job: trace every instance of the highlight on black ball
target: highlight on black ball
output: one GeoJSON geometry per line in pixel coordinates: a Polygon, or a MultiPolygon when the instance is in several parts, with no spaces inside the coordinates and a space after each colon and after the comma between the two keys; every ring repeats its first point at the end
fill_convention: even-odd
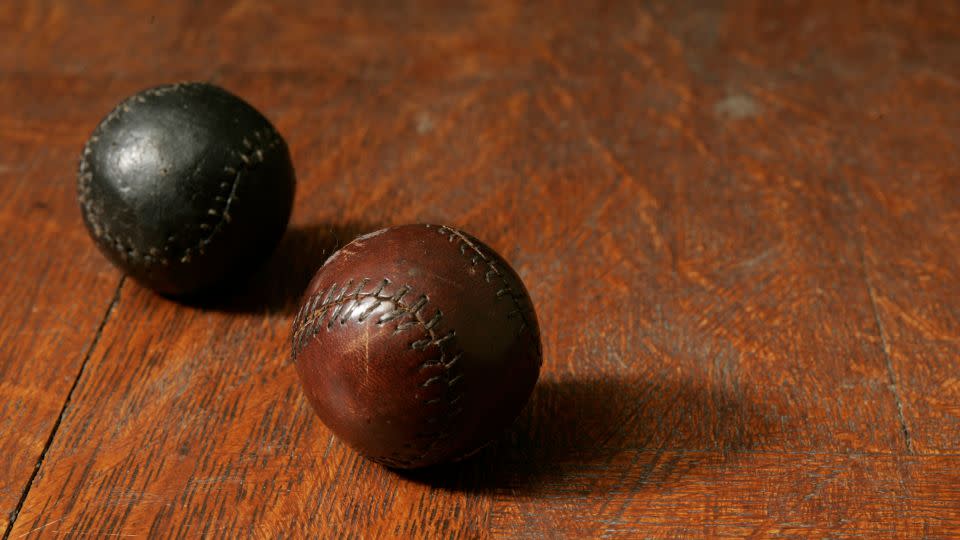
{"type": "Polygon", "coordinates": [[[182,83],[156,87],[138,93],[121,102],[101,121],[84,147],[78,173],[78,197],[85,225],[98,247],[113,264],[141,283],[164,295],[181,296],[200,293],[251,272],[273,252],[289,221],[295,190],[295,175],[287,145],[272,124],[250,104],[223,89],[206,83],[182,83]]]}

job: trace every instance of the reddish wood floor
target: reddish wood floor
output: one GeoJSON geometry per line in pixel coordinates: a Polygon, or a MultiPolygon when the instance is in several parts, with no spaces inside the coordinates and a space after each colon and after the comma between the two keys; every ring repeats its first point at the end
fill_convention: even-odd
{"type": "Polygon", "coordinates": [[[258,2],[16,2],[0,3],[0,512],[3,536],[364,536],[468,537],[849,536],[944,537],[960,535],[960,4],[953,2],[577,2],[258,2]],[[338,242],[380,226],[419,221],[448,223],[469,230],[502,252],[524,277],[538,310],[544,337],[545,367],[529,407],[496,445],[459,467],[400,475],[364,460],[339,443],[312,414],[298,387],[287,341],[296,300],[311,273],[338,242]],[[98,121],[120,98],[150,85],[193,79],[218,83],[251,101],[273,120],[290,144],[300,181],[292,224],[276,255],[248,286],[220,303],[190,306],[168,301],[125,279],[99,255],[82,226],[74,192],[79,149],[98,121]]]}

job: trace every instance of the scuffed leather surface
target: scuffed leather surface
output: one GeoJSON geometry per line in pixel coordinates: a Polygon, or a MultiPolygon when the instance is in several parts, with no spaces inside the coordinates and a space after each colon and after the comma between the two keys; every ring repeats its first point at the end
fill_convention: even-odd
{"type": "Polygon", "coordinates": [[[308,399],[321,419],[337,436],[371,459],[393,467],[414,468],[462,458],[491,440],[518,415],[537,381],[542,358],[537,318],[525,287],[513,269],[490,248],[466,233],[437,225],[408,225],[383,230],[358,238],[333,255],[316,274],[306,292],[292,330],[293,355],[308,399]]]}
{"type": "Polygon", "coordinates": [[[286,144],[267,119],[246,102],[218,87],[197,82],[156,87],[139,93],[122,102],[100,123],[84,148],[78,178],[78,193],[85,224],[102,252],[119,268],[144,284],[164,294],[179,295],[195,292],[251,270],[270,254],[286,227],[292,206],[295,188],[294,172],[286,144]]]}

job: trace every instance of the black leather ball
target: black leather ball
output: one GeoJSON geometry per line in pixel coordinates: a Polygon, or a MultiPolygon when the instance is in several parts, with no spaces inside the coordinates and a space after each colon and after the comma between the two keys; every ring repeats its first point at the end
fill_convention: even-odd
{"type": "Polygon", "coordinates": [[[216,86],[200,83],[182,83],[148,89],[123,101],[103,119],[84,147],[78,175],[78,196],[85,224],[97,245],[110,261],[136,280],[161,293],[176,296],[197,293],[249,272],[270,255],[287,226],[294,198],[295,176],[287,145],[268,120],[248,103],[216,86]]]}

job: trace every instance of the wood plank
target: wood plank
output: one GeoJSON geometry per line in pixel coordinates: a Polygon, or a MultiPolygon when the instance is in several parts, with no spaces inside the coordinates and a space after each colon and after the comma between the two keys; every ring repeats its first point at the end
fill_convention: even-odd
{"type": "MultiPolygon", "coordinates": [[[[955,151],[960,145],[960,114],[946,113],[933,103],[915,97],[872,123],[875,129],[859,139],[854,160],[843,169],[851,180],[851,196],[856,202],[864,262],[890,373],[890,382],[899,392],[901,424],[910,441],[910,450],[920,453],[955,453],[960,450],[960,310],[960,291],[956,279],[960,272],[957,255],[960,244],[960,162],[955,151]],[[898,159],[890,159],[890,148],[895,148],[898,159]],[[898,125],[895,136],[889,127],[898,125]],[[867,161],[863,155],[878,156],[867,161]]],[[[897,86],[877,96],[878,108],[899,98],[905,92],[916,97],[930,92],[948,100],[960,99],[960,86],[920,73],[903,79],[897,86]]]]}
{"type": "MultiPolygon", "coordinates": [[[[261,108],[289,140],[300,180],[292,228],[270,264],[237,296],[210,305],[181,306],[125,283],[10,536],[45,534],[251,535],[524,536],[830,535],[945,536],[958,533],[957,446],[955,384],[955,245],[957,109],[942,106],[957,90],[947,70],[960,61],[948,46],[960,39],[941,5],[793,5],[612,2],[585,16],[580,5],[495,4],[468,7],[434,4],[270,6],[253,2],[191,6],[182,1],[155,11],[133,2],[52,42],[39,54],[56,73],[28,75],[23,87],[53,83],[64,98],[61,114],[92,128],[82,103],[101,108],[159,77],[199,78],[223,84],[261,108]],[[458,467],[401,475],[363,461],[334,439],[307,408],[288,358],[287,339],[297,294],[337,240],[380,226],[411,221],[447,222],[473,232],[501,251],[525,278],[539,312],[546,355],[542,382],[517,425],[486,453],[458,467]],[[116,24],[130,25],[132,35],[164,42],[146,67],[142,40],[118,55],[96,38],[116,24]],[[83,63],[83,78],[62,74],[83,63]]],[[[88,7],[77,4],[23,18],[46,37],[88,7]]],[[[20,56],[7,52],[4,66],[22,66],[20,56]]]]}
{"type": "Polygon", "coordinates": [[[534,493],[519,497],[514,494],[523,487],[522,479],[502,487],[511,495],[498,498],[493,508],[492,529],[493,536],[514,537],[630,538],[650,536],[677,538],[702,537],[821,537],[949,538],[960,534],[960,507],[954,503],[960,495],[960,455],[906,457],[888,454],[697,452],[619,450],[599,458],[574,456],[547,465],[541,474],[550,478],[550,482],[539,484],[534,493]],[[617,476],[608,475],[610,468],[622,472],[617,476]]]}
{"type": "Polygon", "coordinates": [[[71,121],[77,117],[59,97],[74,87],[69,81],[57,80],[45,87],[29,76],[3,73],[0,82],[0,130],[0,232],[0,259],[4,267],[0,284],[0,407],[0,516],[0,531],[6,531],[47,445],[108,310],[120,278],[100,256],[85,234],[76,202],[75,172],[86,129],[71,121]]]}

